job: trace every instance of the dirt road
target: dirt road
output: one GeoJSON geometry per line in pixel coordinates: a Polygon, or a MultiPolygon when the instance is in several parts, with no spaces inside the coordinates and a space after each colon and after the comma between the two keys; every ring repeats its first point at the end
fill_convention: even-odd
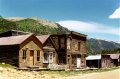
{"type": "Polygon", "coordinates": [[[0,79],[120,79],[120,69],[112,70],[113,71],[100,72],[92,73],[84,74],[80,74],[76,76],[65,77],[59,74],[45,73],[43,74],[39,72],[34,72],[22,71],[18,71],[15,69],[7,68],[3,68],[1,69],[0,67],[0,79]]]}
{"type": "MultiPolygon", "coordinates": [[[[68,77],[64,79],[120,79],[120,69],[116,69],[118,70],[115,70],[104,72],[95,73],[83,74],[84,75],[80,74],[79,76],[68,77]]],[[[62,77],[62,79],[63,79],[63,78],[62,77]]]]}

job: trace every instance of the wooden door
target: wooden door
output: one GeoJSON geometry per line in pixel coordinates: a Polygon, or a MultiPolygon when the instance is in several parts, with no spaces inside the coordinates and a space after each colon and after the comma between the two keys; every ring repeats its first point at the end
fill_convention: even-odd
{"type": "Polygon", "coordinates": [[[30,50],[30,59],[29,57],[30,66],[33,66],[34,64],[34,51],[32,50],[30,50]]]}
{"type": "Polygon", "coordinates": [[[81,66],[81,60],[78,56],[77,58],[77,68],[80,68],[81,66]]]}

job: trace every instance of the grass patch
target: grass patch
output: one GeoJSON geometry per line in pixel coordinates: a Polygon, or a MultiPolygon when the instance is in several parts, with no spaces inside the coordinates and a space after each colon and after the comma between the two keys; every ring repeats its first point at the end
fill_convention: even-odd
{"type": "Polygon", "coordinates": [[[87,70],[89,69],[85,70],[77,70],[76,72],[76,70],[62,71],[41,71],[40,74],[42,73],[43,74],[47,74],[53,77],[56,77],[61,76],[59,77],[63,76],[62,77],[72,76],[76,76],[80,74],[96,73],[95,72],[97,73],[109,71],[117,69],[119,69],[120,67],[110,67],[108,68],[104,68],[89,70],[91,69],[87,70]]]}
{"type": "Polygon", "coordinates": [[[9,64],[4,63],[0,63],[0,67],[9,68],[15,68],[15,67],[9,64]]]}
{"type": "MultiPolygon", "coordinates": [[[[97,73],[109,71],[117,69],[120,69],[120,65],[119,67],[114,67],[104,68],[89,70],[91,69],[81,70],[75,70],[61,71],[49,71],[51,70],[46,71],[42,70],[44,71],[36,71],[37,73],[43,77],[46,75],[50,76],[51,78],[64,77],[72,76],[76,76],[80,74],[84,74],[93,73],[97,73]]],[[[4,63],[0,63],[0,67],[9,68],[14,68],[16,67],[9,64],[4,63]]],[[[28,72],[27,70],[26,72],[28,72]]]]}

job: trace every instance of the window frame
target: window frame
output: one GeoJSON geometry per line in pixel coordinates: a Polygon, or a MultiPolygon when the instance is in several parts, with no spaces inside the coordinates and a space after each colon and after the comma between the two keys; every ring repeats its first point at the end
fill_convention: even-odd
{"type": "Polygon", "coordinates": [[[40,62],[40,50],[37,50],[37,61],[40,62]]]}
{"type": "Polygon", "coordinates": [[[53,63],[53,52],[44,52],[44,56],[43,63],[53,63]],[[47,57],[45,60],[45,53],[47,57]],[[47,60],[46,61],[46,59],[47,59],[47,60]]]}
{"type": "Polygon", "coordinates": [[[49,52],[49,63],[53,63],[53,52],[49,52]]]}
{"type": "Polygon", "coordinates": [[[78,51],[80,51],[81,47],[81,43],[82,42],[78,41],[78,51]]]}
{"type": "Polygon", "coordinates": [[[25,60],[26,60],[26,54],[27,50],[23,50],[22,55],[22,59],[25,60]]]}
{"type": "Polygon", "coordinates": [[[48,52],[44,52],[44,55],[43,55],[43,63],[49,63],[49,53],[48,52]],[[45,58],[45,54],[46,54],[47,58],[45,58]],[[47,59],[47,60],[46,60],[47,59]]]}
{"type": "Polygon", "coordinates": [[[65,38],[61,37],[60,40],[60,48],[63,49],[65,48],[65,38]]]}

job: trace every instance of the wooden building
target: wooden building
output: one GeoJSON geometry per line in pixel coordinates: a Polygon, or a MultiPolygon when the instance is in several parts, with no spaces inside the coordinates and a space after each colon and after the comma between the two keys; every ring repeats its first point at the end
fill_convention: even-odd
{"type": "Polygon", "coordinates": [[[0,33],[0,37],[5,37],[12,36],[25,35],[30,34],[30,32],[26,32],[14,30],[10,30],[2,33],[0,33]]]}
{"type": "Polygon", "coordinates": [[[97,68],[110,67],[111,65],[111,60],[110,55],[104,55],[100,54],[98,55],[91,55],[87,57],[86,58],[86,63],[87,67],[93,68],[97,68]]]}
{"type": "Polygon", "coordinates": [[[110,55],[111,61],[111,65],[114,66],[120,66],[120,54],[107,54],[110,55]]]}
{"type": "MultiPolygon", "coordinates": [[[[86,58],[85,60],[86,54],[86,35],[71,31],[70,33],[66,34],[47,35],[45,35],[37,36],[37,38],[33,35],[29,37],[32,37],[32,40],[37,41],[41,41],[41,43],[39,42],[40,43],[35,43],[40,49],[40,57],[41,55],[40,59],[40,63],[35,64],[36,63],[36,59],[35,55],[33,59],[35,66],[39,65],[41,66],[50,67],[50,65],[51,65],[57,68],[61,67],[66,69],[66,68],[70,69],[81,68],[85,68],[86,66],[86,58]],[[43,54],[42,56],[42,52],[43,50],[43,54]]],[[[18,31],[9,31],[1,34],[0,35],[0,39],[6,38],[10,38],[9,36],[16,38],[25,34],[26,37],[26,34],[30,34],[29,33],[18,31]]],[[[27,59],[28,63],[27,63],[21,59],[17,59],[20,54],[19,55],[15,53],[17,55],[14,57],[11,57],[13,61],[15,57],[15,62],[16,60],[19,67],[30,66],[29,61],[30,63],[29,58],[30,58],[29,55],[32,56],[32,54],[25,54],[29,57],[22,57],[27,59]],[[24,62],[24,64],[22,63],[21,65],[21,62],[24,62]]],[[[10,48],[12,53],[14,51],[19,53],[20,52],[22,48],[21,47],[23,43],[22,44],[18,44],[10,45],[12,44],[8,45],[10,44],[4,45],[7,46],[8,46],[9,49],[10,51],[10,48]],[[9,48],[11,46],[13,47],[9,48]],[[17,50],[16,48],[17,45],[17,50]]],[[[1,52],[5,52],[5,49],[1,43],[0,47],[1,46],[0,50],[3,49],[4,51],[1,52]]],[[[34,55],[37,49],[31,49],[36,47],[32,47],[32,48],[29,49],[31,50],[35,50],[34,53],[34,55]]],[[[33,46],[34,46],[34,44],[32,45],[31,43],[30,47],[33,46]]],[[[16,41],[20,39],[15,39],[16,41]]],[[[11,43],[13,42],[15,41],[11,41],[11,43]]],[[[23,37],[22,39],[24,39],[23,37]]],[[[28,37],[27,39],[29,39],[28,37]]],[[[8,43],[7,41],[6,43],[8,43]]],[[[29,52],[28,50],[27,52],[29,52]]],[[[29,48],[29,45],[28,46],[29,48]]]]}
{"type": "Polygon", "coordinates": [[[0,40],[0,62],[3,62],[18,66],[19,67],[23,68],[26,67],[34,67],[36,66],[43,67],[43,50],[42,52],[43,47],[42,44],[37,38],[34,34],[30,34],[26,35],[13,36],[5,37],[1,37],[0,40]]]}
{"type": "Polygon", "coordinates": [[[100,54],[96,55],[91,55],[86,58],[86,65],[89,67],[102,68],[113,66],[119,66],[120,64],[120,54],[100,54]]]}
{"type": "Polygon", "coordinates": [[[71,31],[71,32],[67,34],[63,34],[51,35],[51,39],[54,41],[56,52],[57,50],[58,58],[58,64],[61,65],[67,65],[67,68],[70,69],[81,68],[85,68],[86,66],[86,58],[85,60],[86,54],[86,35],[71,31]]]}
{"type": "Polygon", "coordinates": [[[58,63],[58,56],[56,51],[54,42],[53,41],[50,36],[51,35],[40,35],[42,36],[37,36],[38,39],[42,42],[43,46],[43,65],[46,67],[50,68],[51,65],[57,65],[58,63]]]}

